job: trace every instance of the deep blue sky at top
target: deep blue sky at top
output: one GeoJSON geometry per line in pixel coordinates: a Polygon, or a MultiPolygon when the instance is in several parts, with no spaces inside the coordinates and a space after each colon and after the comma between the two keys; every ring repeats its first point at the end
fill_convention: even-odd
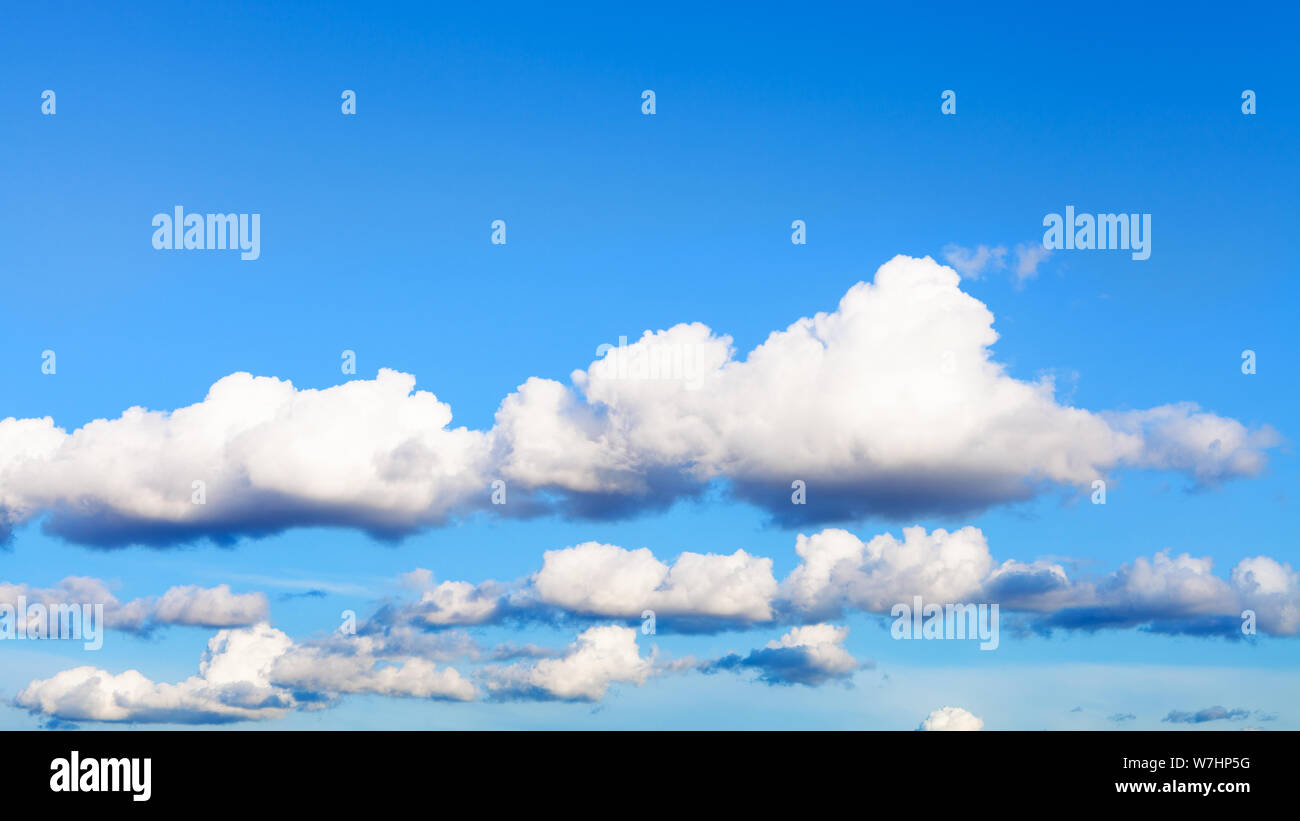
{"type": "MultiPolygon", "coordinates": [[[[1089,410],[1139,408],[1181,400],[1295,437],[1300,422],[1295,238],[1300,162],[1294,10],[1242,4],[1211,14],[1208,6],[1058,5],[886,7],[662,4],[623,12],[605,6],[171,3],[120,8],[88,4],[5,4],[0,32],[0,239],[5,247],[0,315],[0,416],[51,416],[68,430],[135,405],[169,409],[201,400],[211,382],[237,370],[286,378],[306,388],[340,383],[339,352],[356,350],[360,377],[397,367],[452,406],[456,424],[487,428],[499,401],[530,375],[561,379],[594,359],[597,345],[695,319],[734,337],[741,353],[799,317],[833,309],[845,290],[897,253],[940,256],[944,245],[1037,243],[1044,214],[1064,210],[1152,213],[1153,256],[1139,263],[1122,253],[1056,254],[1018,291],[1003,273],[964,285],[996,315],[996,357],[1021,379],[1055,371],[1062,394],[1089,410]],[[261,213],[262,258],[153,251],[151,217],[178,204],[190,210],[261,213]],[[39,116],[41,90],[58,92],[58,116],[39,116]],[[491,220],[508,221],[508,246],[489,244],[491,220]],[[1241,376],[1240,351],[1257,350],[1259,374],[1241,376]],[[340,115],[341,90],[358,92],[358,116],[340,115]],[[40,374],[40,352],[58,352],[57,378],[40,374]],[[939,115],[942,90],[958,92],[957,116],[939,115]],[[790,245],[791,220],[807,221],[808,245],[790,245]],[[657,92],[657,115],[641,115],[641,90],[657,92]],[[1258,115],[1242,115],[1240,93],[1258,93],[1258,115]]],[[[120,578],[131,595],[153,595],[172,583],[220,583],[233,573],[382,579],[423,564],[443,578],[511,578],[536,568],[542,550],[591,539],[652,548],[663,558],[685,549],[772,554],[780,576],[792,565],[793,532],[764,527],[761,513],[721,504],[623,523],[476,524],[379,548],[360,535],[313,530],[236,547],[101,554],[21,530],[0,577],[47,585],[70,573],[120,578]]],[[[1273,455],[1267,476],[1189,495],[1177,477],[1127,476],[1103,513],[1051,499],[967,521],[925,521],[926,527],[980,524],[998,558],[1089,557],[1109,566],[1166,547],[1214,556],[1221,573],[1239,557],[1264,552],[1293,563],[1297,462],[1290,444],[1273,455]]],[[[337,602],[273,603],[278,623],[305,630],[337,611],[337,602]]],[[[168,666],[184,676],[207,637],[190,635],[168,666]]],[[[912,522],[868,522],[853,528],[863,536],[912,522]]],[[[1205,645],[1180,643],[1176,659],[1198,658],[1205,645]]]]}

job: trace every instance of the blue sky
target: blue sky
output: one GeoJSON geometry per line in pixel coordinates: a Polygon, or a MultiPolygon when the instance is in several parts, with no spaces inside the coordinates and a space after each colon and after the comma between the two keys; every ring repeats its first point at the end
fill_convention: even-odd
{"type": "MultiPolygon", "coordinates": [[[[1088,482],[1054,481],[1030,498],[900,515],[888,506],[798,525],[783,524],[782,510],[745,500],[725,467],[665,508],[632,497],[618,517],[574,516],[565,506],[528,518],[456,507],[448,521],[422,522],[396,542],[357,528],[311,522],[228,545],[201,536],[166,545],[107,549],[45,528],[59,510],[98,508],[169,449],[184,462],[184,443],[149,439],[139,450],[111,432],[103,446],[113,459],[49,472],[51,489],[14,526],[0,581],[51,589],[69,575],[103,579],[122,601],[162,596],[170,587],[229,585],[234,594],[264,594],[271,627],[299,643],[329,642],[341,611],[411,603],[401,575],[427,567],[436,583],[528,578],[545,553],[590,542],[647,549],[666,564],[683,552],[770,558],[779,583],[798,566],[797,535],[839,526],[865,540],[905,528],[979,529],[994,560],[1059,564],[1073,580],[1100,580],[1164,550],[1209,558],[1223,581],[1241,560],[1263,555],[1292,568],[1298,460],[1294,234],[1299,119],[1284,80],[1296,77],[1292,11],[1237,6],[1231,18],[1124,7],[1076,11],[1033,5],[977,13],[955,5],[928,10],[754,6],[740,12],[681,6],[618,16],[602,8],[162,4],[127,16],[114,10],[51,3],[12,11],[0,37],[0,162],[5,196],[6,299],[0,304],[0,418],[51,419],[68,433],[136,406],[164,412],[202,402],[213,384],[239,371],[323,390],[387,367],[450,406],[453,425],[487,432],[504,400],[531,376],[571,389],[602,344],[691,321],[732,338],[737,362],[774,332],[825,311],[897,255],[948,262],[955,248],[1006,247],[1008,263],[946,285],[991,311],[1004,378],[1028,383],[1053,374],[1056,403],[1100,415],[1187,402],[1268,438],[1251,467],[1205,480],[1202,443],[1179,432],[1149,433],[1141,454],[1108,470],[1106,505],[1090,504],[1088,482]],[[1120,251],[1055,251],[1018,283],[1011,272],[1018,243],[1038,246],[1044,217],[1072,205],[1082,212],[1152,214],[1152,257],[1141,262],[1120,251]],[[154,250],[150,219],[180,204],[193,211],[261,214],[261,256],[154,250]],[[40,114],[41,90],[57,91],[57,114],[40,114]],[[940,113],[940,92],[957,91],[957,114],[940,113]],[[340,113],[340,92],[357,92],[357,114],[340,113]],[[791,221],[806,221],[807,244],[791,244],[791,221]],[[490,223],[504,219],[508,243],[490,242],[490,223]],[[1241,373],[1242,350],[1257,352],[1257,373],[1241,373]],[[355,376],[340,373],[340,352],[357,355],[355,376]],[[57,373],[41,372],[43,350],[57,352],[57,373]],[[653,117],[641,113],[641,90],[654,89],[653,117]],[[1256,93],[1258,112],[1243,114],[1243,89],[1256,93]],[[1165,434],[1188,451],[1157,452],[1165,434]]],[[[1177,728],[1168,713],[1221,706],[1251,714],[1194,726],[1299,728],[1300,658],[1292,628],[1236,640],[1122,627],[1013,635],[1006,606],[1001,646],[982,653],[970,642],[893,641],[881,613],[851,607],[824,622],[850,628],[841,648],[863,667],[819,685],[766,684],[751,674],[658,668],[642,681],[616,679],[599,698],[538,698],[534,688],[464,701],[327,690],[330,705],[216,726],[457,728],[914,728],[941,707],[962,707],[992,728],[1177,728]]],[[[152,682],[178,682],[196,673],[216,625],[164,624],[146,633],[109,630],[102,651],[71,642],[0,642],[0,727],[111,726],[75,704],[35,709],[11,701],[32,683],[85,664],[115,675],[134,668],[152,682]]],[[[663,630],[633,639],[660,662],[742,655],[822,618],[717,626],[712,633],[663,630]]],[[[587,627],[633,621],[522,619],[416,632],[439,640],[459,630],[486,654],[503,642],[564,650],[587,627]]],[[[36,497],[34,473],[6,472],[19,447],[0,436],[0,509],[36,497]]],[[[874,443],[905,437],[861,408],[844,422],[874,443]]],[[[776,380],[746,410],[760,418],[792,398],[776,380]]],[[[917,342],[958,333],[960,322],[931,317],[917,342]]],[[[436,658],[470,679],[492,660],[436,658]]],[[[871,467],[852,466],[848,493],[863,495],[871,467]]],[[[727,466],[765,452],[761,441],[722,460],[727,466]]],[[[1169,618],[1222,613],[1195,601],[1169,618]]],[[[300,445],[327,452],[329,444],[303,432],[300,445]]],[[[260,511],[280,504],[268,495],[248,497],[260,511]]],[[[557,493],[546,481],[519,492],[557,493]]],[[[708,397],[726,397],[725,386],[705,386],[708,397]]]]}

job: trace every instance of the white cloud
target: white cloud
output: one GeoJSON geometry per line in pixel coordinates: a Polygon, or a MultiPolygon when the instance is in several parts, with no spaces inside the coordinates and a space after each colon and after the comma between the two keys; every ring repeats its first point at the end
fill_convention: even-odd
{"type": "Polygon", "coordinates": [[[1051,380],[1015,380],[991,357],[996,335],[988,308],[961,290],[958,272],[932,261],[898,256],[879,268],[873,282],[853,285],[834,311],[798,320],[738,360],[730,338],[696,322],[653,333],[572,375],[574,388],[534,376],[503,400],[490,431],[451,428],[451,409],[395,371],[321,390],[297,389],[287,381],[235,373],[214,384],[203,402],[170,412],[130,408],[118,419],[93,421],[69,435],[48,418],[0,420],[0,528],[43,517],[50,532],[87,544],[170,543],[208,536],[219,541],[307,525],[353,526],[381,536],[396,536],[483,508],[507,516],[550,510],[598,518],[666,505],[717,480],[780,519],[809,522],[881,514],[905,518],[928,513],[958,513],[1028,498],[1051,485],[1086,488],[1094,479],[1124,467],[1181,471],[1203,485],[1259,472],[1278,435],[1180,403],[1124,413],[1096,413],[1058,403],[1051,380]],[[691,351],[689,378],[624,378],[616,363],[660,344],[691,351]],[[507,479],[510,504],[490,506],[489,481],[507,479]],[[807,482],[807,505],[790,505],[790,485],[796,478],[807,482]],[[206,505],[191,502],[195,480],[206,481],[206,505]]]}
{"type": "Polygon", "coordinates": [[[243,594],[232,593],[228,585],[222,584],[212,588],[202,588],[194,585],[171,587],[156,603],[153,614],[155,620],[165,623],[214,627],[244,626],[266,621],[269,615],[268,603],[265,594],[258,592],[243,594]]]}
{"type": "MultiPolygon", "coordinates": [[[[797,539],[798,566],[778,586],[769,561],[738,551],[730,556],[685,554],[668,566],[648,552],[592,543],[546,553],[541,571],[514,587],[500,585],[480,599],[463,592],[486,590],[457,581],[435,585],[431,572],[417,569],[404,578],[423,593],[411,617],[372,624],[358,637],[333,636],[298,646],[267,624],[220,631],[209,643],[197,675],[175,684],[153,682],[134,669],[118,674],[84,665],[29,684],[13,701],[18,707],[72,721],[212,723],[280,717],[293,708],[315,708],[351,692],[464,701],[478,697],[478,688],[456,670],[433,663],[457,657],[483,658],[478,645],[461,631],[414,631],[406,622],[442,628],[458,621],[483,624],[503,613],[525,615],[530,607],[555,608],[572,615],[637,618],[646,600],[689,625],[716,619],[715,626],[737,627],[784,622],[800,624],[762,648],[704,663],[687,659],[663,663],[639,654],[636,629],[614,625],[590,627],[562,652],[530,646],[497,648],[489,659],[527,658],[535,661],[482,667],[478,674],[493,699],[600,700],[613,682],[643,684],[652,674],[688,670],[755,669],[767,683],[815,685],[850,678],[859,665],[842,646],[849,629],[814,620],[853,611],[882,613],[918,594],[931,603],[992,601],[1028,615],[1036,628],[1094,629],[1142,626],[1152,631],[1236,637],[1243,609],[1255,610],[1260,632],[1281,636],[1300,633],[1300,573],[1267,555],[1241,559],[1225,578],[1214,575],[1211,559],[1162,551],[1100,576],[1072,578],[1059,563],[993,560],[982,532],[970,526],[953,532],[915,527],[865,540],[834,528],[797,539]]],[[[263,598],[233,595],[225,585],[212,589],[172,588],[155,607],[149,599],[114,605],[121,629],[138,629],[166,618],[177,623],[206,623],[250,617],[265,610],[263,598]]],[[[71,577],[52,590],[0,584],[0,603],[21,596],[76,602],[92,597],[116,603],[101,580],[71,577]]],[[[959,723],[952,712],[936,711],[927,724],[959,723]]]]}
{"type": "Polygon", "coordinates": [[[816,658],[816,664],[820,669],[836,672],[845,672],[856,668],[857,664],[841,646],[849,631],[847,627],[822,623],[794,628],[779,639],[765,645],[767,649],[793,648],[807,648],[816,658]]]}
{"type": "Polygon", "coordinates": [[[24,584],[0,583],[0,603],[16,608],[23,600],[27,605],[40,604],[48,608],[54,605],[103,605],[105,626],[126,632],[145,633],[160,625],[183,625],[213,627],[251,626],[268,618],[268,603],[265,594],[258,592],[243,594],[232,593],[228,585],[206,588],[191,585],[170,587],[159,599],[139,598],[125,602],[118,600],[105,581],[96,578],[70,576],[62,580],[57,588],[38,588],[24,584]]]}
{"type": "Polygon", "coordinates": [[[731,358],[731,338],[713,336],[701,325],[680,325],[627,347],[654,344],[690,345],[702,349],[694,389],[683,380],[620,380],[598,361],[572,379],[583,400],[556,383],[533,379],[503,405],[497,416],[498,435],[545,423],[547,437],[498,437],[504,477],[527,486],[545,487],[591,505],[590,493],[639,494],[649,501],[675,496],[712,479],[728,479],[737,493],[784,519],[807,521],[884,513],[901,517],[934,512],[956,513],[1030,497],[1046,483],[1086,488],[1097,478],[1125,466],[1183,470],[1202,483],[1259,472],[1275,435],[1182,404],[1109,416],[1058,404],[1050,378],[1030,383],[1011,378],[990,356],[996,338],[989,309],[960,289],[957,273],[930,260],[898,257],[878,269],[874,282],[854,285],[833,312],[801,320],[773,334],[743,360],[731,358]],[[790,505],[791,482],[806,481],[807,505],[790,505]]]}
{"type": "Polygon", "coordinates": [[[1214,575],[1212,559],[1162,551],[1136,560],[1100,577],[1070,577],[1061,565],[1044,561],[995,563],[981,530],[969,526],[953,532],[912,527],[904,529],[902,541],[886,533],[865,542],[847,531],[831,529],[797,539],[796,552],[802,561],[781,584],[781,597],[792,611],[786,618],[826,618],[853,611],[888,613],[895,603],[908,603],[917,595],[932,603],[998,603],[1003,611],[1019,611],[1038,616],[1032,623],[1040,628],[1098,629],[1143,626],[1152,631],[1239,637],[1242,609],[1256,610],[1259,630],[1274,635],[1296,635],[1300,630],[1300,582],[1290,566],[1264,556],[1241,560],[1226,579],[1214,575]]]}
{"type": "Polygon", "coordinates": [[[131,408],[116,420],[96,420],[67,435],[50,418],[0,421],[0,506],[10,523],[49,513],[48,529],[73,540],[94,544],[163,543],[197,536],[266,533],[297,525],[325,524],[353,526],[384,535],[436,522],[487,486],[481,471],[487,456],[485,434],[449,427],[451,410],[428,392],[414,391],[414,377],[383,369],[375,380],[358,380],[322,390],[296,389],[287,381],[236,373],[214,383],[203,402],[170,412],[131,408]],[[206,504],[194,504],[194,481],[205,481],[206,504]]]}
{"type": "Polygon", "coordinates": [[[1291,566],[1262,555],[1241,560],[1231,571],[1227,580],[1214,575],[1211,557],[1193,557],[1188,554],[1173,555],[1166,549],[1149,558],[1141,557],[1097,581],[1074,582],[1068,586],[1071,600],[1067,605],[1058,607],[1043,621],[1046,626],[1088,629],[1142,625],[1155,632],[1241,637],[1242,610],[1256,610],[1259,631],[1278,636],[1293,636],[1300,632],[1300,584],[1291,566]]]}
{"type": "Polygon", "coordinates": [[[841,646],[848,634],[848,627],[822,623],[797,627],[775,640],[743,657],[735,653],[699,666],[703,672],[710,673],[721,670],[754,669],[760,671],[759,680],[776,685],[803,684],[809,686],[817,686],[830,681],[847,681],[861,665],[841,646]]]}
{"type": "Polygon", "coordinates": [[[1300,632],[1300,576],[1288,565],[1263,555],[1241,560],[1231,571],[1231,582],[1243,605],[1256,611],[1260,628],[1272,634],[1285,635],[1295,635],[1300,632]]]}
{"type": "Polygon", "coordinates": [[[59,605],[103,605],[104,626],[128,632],[142,632],[147,629],[152,603],[147,599],[137,599],[122,603],[111,591],[107,583],[100,579],[89,577],[70,576],[63,579],[56,588],[39,588],[24,584],[15,584],[0,582],[0,603],[18,610],[21,605],[40,604],[47,608],[59,605]]]}
{"type": "Polygon", "coordinates": [[[588,542],[569,548],[544,552],[542,569],[531,580],[537,602],[580,614],[638,619],[646,608],[655,611],[656,618],[679,616],[721,620],[766,621],[772,617],[771,602],[777,590],[771,559],[755,557],[740,549],[730,555],[682,553],[671,566],[657,560],[648,548],[629,550],[613,545],[588,542]]]}
{"type": "Polygon", "coordinates": [[[397,633],[392,636],[335,638],[298,646],[284,633],[263,623],[247,628],[222,630],[209,640],[198,674],[175,684],[154,682],[135,669],[116,674],[89,665],[62,671],[48,679],[30,682],[13,700],[19,708],[69,721],[133,722],[203,724],[281,718],[294,708],[312,709],[330,704],[343,694],[372,693],[388,696],[468,701],[478,696],[475,686],[452,667],[438,667],[430,658],[474,650],[462,637],[454,636],[447,642],[397,633]]]}
{"type": "Polygon", "coordinates": [[[919,595],[928,603],[997,603],[1003,611],[1027,614],[1029,625],[1041,630],[1143,627],[1158,632],[1239,637],[1243,609],[1256,610],[1259,630],[1272,635],[1300,634],[1300,581],[1291,566],[1262,555],[1240,561],[1226,579],[1214,574],[1212,559],[1162,551],[1100,575],[1070,575],[1062,565],[1048,561],[995,560],[981,530],[971,526],[953,530],[904,527],[901,539],[887,532],[866,540],[835,527],[795,538],[799,564],[778,584],[771,572],[772,560],[739,551],[730,555],[683,553],[669,566],[646,549],[629,550],[595,541],[545,553],[540,571],[513,584],[445,582],[435,586],[427,570],[407,574],[427,587],[416,602],[392,604],[375,617],[383,625],[411,624],[428,628],[503,622],[506,618],[548,620],[563,617],[639,620],[646,609],[654,612],[658,631],[705,632],[772,623],[809,624],[855,612],[888,614],[896,603],[909,604],[919,595]]]}
{"type": "Polygon", "coordinates": [[[670,565],[659,560],[646,548],[630,550],[614,545],[589,542],[544,553],[541,570],[511,586],[490,580],[476,585],[462,581],[445,581],[435,585],[431,572],[421,569],[405,575],[406,584],[421,590],[418,601],[383,610],[377,618],[386,623],[410,623],[432,627],[483,624],[509,617],[547,619],[557,615],[584,618],[640,619],[646,610],[652,610],[656,619],[682,630],[711,630],[771,620],[778,586],[772,574],[772,559],[753,556],[740,549],[729,555],[683,553],[670,565]]]}
{"type": "Polygon", "coordinates": [[[795,550],[801,561],[782,584],[782,592],[797,611],[818,615],[835,615],[845,609],[886,612],[897,602],[910,602],[915,594],[935,602],[964,602],[981,596],[983,583],[992,570],[993,560],[982,532],[973,526],[950,532],[939,528],[928,534],[920,526],[904,528],[902,541],[887,533],[865,542],[847,531],[829,528],[811,536],[798,535],[795,550]]]}
{"type": "Polygon", "coordinates": [[[1266,460],[1263,449],[1281,440],[1271,429],[1249,430],[1235,420],[1200,412],[1193,403],[1178,403],[1140,411],[1103,414],[1113,428],[1142,438],[1143,450],[1129,461],[1136,467],[1182,471],[1203,484],[1213,484],[1233,476],[1253,476],[1263,470],[1266,460]]]}
{"type": "Polygon", "coordinates": [[[983,729],[984,721],[962,708],[954,707],[944,707],[930,713],[918,729],[925,731],[977,731],[983,729]]]}
{"type": "Polygon", "coordinates": [[[15,698],[16,706],[66,720],[90,720],[112,722],[212,723],[283,717],[293,705],[290,697],[270,685],[267,676],[272,662],[292,644],[287,635],[266,625],[236,630],[223,630],[210,640],[200,666],[200,673],[177,684],[155,683],[133,669],[116,675],[87,665],[63,671],[48,679],[30,682],[15,698]]]}
{"type": "Polygon", "coordinates": [[[490,666],[483,669],[484,684],[496,699],[518,699],[596,701],[602,699],[610,685],[617,682],[642,685],[655,670],[653,660],[640,656],[635,629],[611,625],[592,627],[582,632],[561,657],[504,666],[490,666]]]}
{"type": "MultiPolygon", "coordinates": [[[[403,617],[431,626],[462,625],[474,625],[492,620],[501,613],[505,588],[494,581],[489,581],[476,585],[461,581],[445,581],[422,591],[420,598],[417,603],[403,607],[403,617]]],[[[431,573],[428,577],[428,584],[432,585],[431,573]]],[[[421,568],[418,573],[428,573],[421,568]]]]}
{"type": "Polygon", "coordinates": [[[930,603],[998,603],[1003,611],[1019,611],[1036,616],[1030,623],[1039,628],[1091,629],[1140,627],[1159,632],[1239,637],[1243,609],[1256,610],[1259,630],[1274,635],[1296,635],[1300,630],[1300,581],[1291,566],[1265,556],[1243,559],[1225,579],[1214,574],[1212,559],[1164,551],[1136,560],[1100,577],[1070,577],[1062,566],[1047,561],[995,563],[981,530],[970,526],[951,532],[905,527],[902,541],[887,533],[865,542],[847,531],[831,529],[797,539],[796,552],[802,561],[781,584],[781,598],[790,610],[786,619],[830,618],[852,610],[886,614],[895,603],[909,603],[917,594],[930,603]]]}
{"type": "MultiPolygon", "coordinates": [[[[469,701],[476,697],[477,689],[453,667],[439,667],[427,659],[410,656],[396,660],[389,660],[362,649],[351,653],[331,652],[330,647],[308,646],[294,646],[275,662],[270,676],[276,685],[296,691],[330,694],[374,693],[386,696],[469,701]]],[[[358,637],[355,641],[364,643],[364,638],[358,637]]]]}

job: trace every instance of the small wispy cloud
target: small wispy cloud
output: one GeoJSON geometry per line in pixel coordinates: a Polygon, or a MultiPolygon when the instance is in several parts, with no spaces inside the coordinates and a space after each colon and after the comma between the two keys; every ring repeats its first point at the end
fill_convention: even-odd
{"type": "Polygon", "coordinates": [[[223,574],[224,578],[252,585],[299,592],[302,595],[316,597],[326,594],[333,594],[355,596],[373,596],[377,594],[374,588],[359,584],[306,578],[287,578],[264,574],[223,574]]]}
{"type": "Polygon", "coordinates": [[[955,244],[947,244],[942,251],[946,262],[961,274],[963,279],[980,279],[986,271],[1004,269],[1006,265],[1007,248],[1001,245],[993,247],[981,245],[972,250],[955,244]]]}
{"type": "Polygon", "coordinates": [[[1029,280],[1037,277],[1039,267],[1052,253],[1039,243],[1018,243],[1012,253],[1003,245],[991,246],[980,244],[973,249],[950,243],[943,248],[943,257],[946,263],[957,271],[963,279],[979,280],[987,273],[1009,270],[1017,287],[1022,287],[1029,280]]]}
{"type": "Polygon", "coordinates": [[[1051,252],[1040,244],[1021,243],[1016,246],[1015,253],[1016,259],[1013,271],[1018,286],[1022,286],[1028,280],[1036,277],[1038,273],[1038,266],[1050,256],[1051,252]]]}
{"type": "Polygon", "coordinates": [[[1161,722],[1178,723],[1202,723],[1219,720],[1244,720],[1250,716],[1250,711],[1245,709],[1226,709],[1221,706],[1214,706],[1194,712],[1171,711],[1163,718],[1161,722]]]}

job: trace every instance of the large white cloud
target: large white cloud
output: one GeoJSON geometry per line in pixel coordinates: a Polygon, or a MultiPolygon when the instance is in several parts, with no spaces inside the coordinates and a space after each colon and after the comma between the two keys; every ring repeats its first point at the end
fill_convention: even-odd
{"type": "Polygon", "coordinates": [[[879,268],[873,282],[853,285],[834,311],[798,320],[739,359],[730,339],[697,322],[647,334],[571,375],[573,386],[534,376],[503,400],[490,431],[451,428],[451,409],[429,392],[414,390],[414,377],[392,371],[322,390],[296,389],[290,382],[235,373],[216,382],[202,402],[170,412],[130,408],[119,419],[94,421],[68,434],[48,418],[0,420],[0,530],[43,515],[50,531],[87,544],[168,543],[207,536],[221,541],[303,525],[350,526],[391,537],[483,508],[508,516],[549,510],[600,518],[668,504],[716,479],[781,519],[815,521],[878,514],[907,517],[929,512],[956,513],[1029,497],[1049,486],[1081,487],[1123,467],[1178,470],[1202,484],[1258,473],[1278,435],[1180,403],[1139,411],[1096,413],[1058,403],[1050,380],[1027,382],[1013,378],[992,358],[993,316],[986,306],[961,290],[958,273],[931,260],[898,256],[879,268]],[[506,479],[508,504],[491,506],[489,483],[506,479]],[[806,504],[791,504],[791,483],[806,482],[806,504]],[[195,481],[205,481],[206,504],[194,503],[195,481]]]}
{"type": "Polygon", "coordinates": [[[1044,483],[1082,487],[1122,466],[1183,470],[1202,483],[1258,472],[1276,435],[1181,404],[1108,416],[1057,403],[1051,381],[1025,382],[1013,378],[992,358],[993,316],[982,303],[960,290],[958,273],[933,261],[897,256],[878,270],[873,282],[853,285],[835,311],[803,319],[774,334],[742,360],[733,356],[731,340],[695,323],[648,335],[572,376],[579,395],[546,380],[530,380],[497,413],[498,433],[545,429],[546,436],[506,435],[503,474],[531,486],[547,486],[580,495],[604,492],[639,493],[653,499],[688,484],[724,477],[744,496],[786,519],[832,518],[874,513],[960,512],[1030,496],[1044,483]],[[650,359],[654,350],[691,352],[679,378],[629,378],[620,359],[650,359]],[[807,483],[807,503],[792,506],[789,489],[796,479],[807,483]]]}
{"type": "Polygon", "coordinates": [[[88,544],[163,543],[206,535],[216,538],[272,532],[296,525],[347,525],[387,536],[437,521],[487,487],[482,471],[487,455],[485,434],[449,427],[451,410],[428,392],[413,391],[414,377],[383,369],[375,380],[358,380],[322,390],[295,389],[291,382],[237,373],[217,381],[202,402],[170,412],[130,408],[118,420],[96,420],[67,435],[49,419],[0,420],[0,508],[9,524],[48,512],[51,531],[88,544]],[[202,504],[196,503],[195,482],[202,482],[202,504]]]}

